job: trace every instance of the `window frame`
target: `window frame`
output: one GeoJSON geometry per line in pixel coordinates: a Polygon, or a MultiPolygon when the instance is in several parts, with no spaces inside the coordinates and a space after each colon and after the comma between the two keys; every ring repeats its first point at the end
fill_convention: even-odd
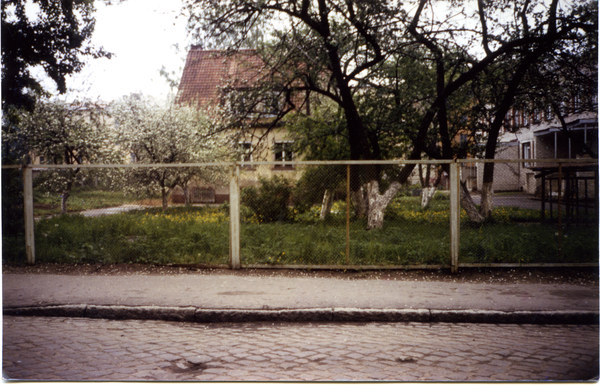
{"type": "Polygon", "coordinates": [[[274,165],[274,168],[281,169],[293,169],[293,165],[286,165],[285,162],[293,162],[295,158],[295,153],[289,148],[295,141],[274,141],[273,146],[273,157],[274,161],[279,162],[283,162],[283,164],[274,165]],[[278,154],[281,154],[281,158],[278,160],[278,154]],[[281,146],[281,151],[278,150],[278,146],[281,146]]]}
{"type": "MultiPolygon", "coordinates": [[[[533,145],[532,141],[526,141],[521,143],[521,159],[525,160],[527,159],[528,160],[533,159],[533,145]]],[[[523,165],[525,167],[531,167],[532,164],[528,162],[524,162],[523,165]]]]}

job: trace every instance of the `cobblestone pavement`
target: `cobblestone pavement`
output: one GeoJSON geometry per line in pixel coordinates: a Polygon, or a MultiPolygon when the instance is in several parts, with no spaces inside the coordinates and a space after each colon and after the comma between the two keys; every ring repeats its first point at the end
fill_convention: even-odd
{"type": "Polygon", "coordinates": [[[169,381],[196,380],[236,381],[304,380],[473,381],[566,380],[588,380],[598,375],[599,326],[454,324],[402,323],[275,323],[201,324],[135,320],[119,321],[98,319],[14,317],[6,316],[3,320],[3,370],[5,378],[35,380],[87,380],[134,381],[157,380],[169,381]]]}

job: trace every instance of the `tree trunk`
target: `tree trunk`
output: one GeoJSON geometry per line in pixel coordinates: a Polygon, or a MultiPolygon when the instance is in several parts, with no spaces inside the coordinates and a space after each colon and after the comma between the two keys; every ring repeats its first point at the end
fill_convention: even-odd
{"type": "Polygon", "coordinates": [[[443,172],[442,168],[437,168],[437,175],[433,183],[430,178],[431,172],[430,164],[427,165],[427,169],[426,178],[424,179],[422,175],[422,166],[423,165],[419,164],[419,171],[421,182],[422,189],[421,196],[421,207],[424,208],[428,207],[431,201],[435,195],[437,188],[440,183],[443,172]]]}
{"type": "Polygon", "coordinates": [[[430,178],[431,168],[431,164],[427,164],[426,167],[426,174],[427,175],[423,176],[423,166],[422,164],[418,164],[419,177],[422,189],[423,188],[431,187],[430,178]]]}
{"type": "Polygon", "coordinates": [[[435,195],[437,189],[437,185],[432,187],[424,187],[421,192],[421,207],[423,208],[428,207],[431,201],[435,195]]]}
{"type": "Polygon", "coordinates": [[[190,193],[188,185],[184,185],[183,187],[184,199],[185,205],[188,206],[190,205],[190,193]]]}
{"type": "Polygon", "coordinates": [[[326,189],[324,193],[321,211],[320,216],[320,220],[325,220],[328,215],[330,214],[333,203],[333,194],[330,189],[326,189]]]}
{"type": "Polygon", "coordinates": [[[355,208],[355,213],[358,218],[362,218],[367,216],[368,208],[368,201],[365,197],[364,191],[364,187],[360,187],[357,191],[351,191],[351,198],[355,208]]]}
{"type": "Polygon", "coordinates": [[[368,204],[367,230],[383,228],[385,210],[389,204],[401,187],[401,183],[396,181],[392,183],[384,194],[379,194],[379,184],[377,180],[373,180],[367,184],[368,200],[369,206],[368,204]]]}
{"type": "Polygon", "coordinates": [[[484,182],[482,186],[481,196],[481,200],[480,213],[483,218],[487,219],[491,217],[493,209],[493,182],[484,182]]]}
{"type": "Polygon", "coordinates": [[[465,211],[470,221],[479,223],[484,221],[485,218],[481,215],[476,206],[466,186],[466,182],[460,181],[460,202],[461,206],[465,211]]]}
{"type": "Polygon", "coordinates": [[[67,201],[70,195],[70,192],[68,191],[64,191],[61,195],[61,214],[66,214],[67,212],[67,201]]]}
{"type": "Polygon", "coordinates": [[[61,214],[67,214],[68,209],[67,206],[67,201],[70,196],[70,192],[73,186],[76,177],[79,172],[79,168],[73,170],[69,170],[68,175],[68,180],[61,195],[61,214]]]}
{"type": "Polygon", "coordinates": [[[165,187],[162,187],[161,189],[162,203],[162,210],[165,211],[168,209],[168,201],[170,190],[165,187]]]}

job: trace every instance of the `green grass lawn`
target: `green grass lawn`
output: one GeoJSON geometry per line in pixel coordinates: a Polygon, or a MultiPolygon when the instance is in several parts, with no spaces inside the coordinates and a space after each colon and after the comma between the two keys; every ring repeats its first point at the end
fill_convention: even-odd
{"type": "MultiPolygon", "coordinates": [[[[137,201],[135,196],[127,195],[122,192],[94,190],[82,190],[74,189],[67,201],[67,206],[68,212],[77,212],[85,210],[95,209],[107,207],[113,207],[137,201]]],[[[61,199],[58,194],[34,193],[34,214],[37,216],[53,215],[60,214],[61,199]]]]}
{"type": "MultiPolygon", "coordinates": [[[[51,263],[184,263],[229,264],[229,220],[226,208],[175,207],[164,213],[156,208],[106,216],[89,218],[78,215],[57,216],[39,219],[36,223],[36,261],[51,263]]],[[[562,240],[562,249],[560,254],[556,225],[539,223],[539,211],[497,207],[493,221],[480,225],[470,224],[464,216],[461,220],[460,263],[475,263],[598,262],[598,229],[596,224],[566,227],[562,240]]],[[[419,207],[419,197],[403,197],[395,200],[387,210],[385,224],[382,229],[366,231],[364,220],[352,220],[350,231],[350,251],[349,264],[354,265],[388,265],[449,264],[449,222],[448,201],[444,199],[433,200],[431,208],[424,210],[419,207]]],[[[334,214],[325,221],[318,221],[318,206],[305,213],[294,212],[290,222],[259,223],[244,209],[242,213],[241,240],[242,264],[283,265],[344,265],[346,261],[346,237],[344,205],[338,202],[334,207],[334,214]]],[[[3,239],[4,263],[22,263],[25,257],[13,250],[19,249],[16,240],[3,239]]]]}
{"type": "Polygon", "coordinates": [[[229,250],[228,241],[229,231],[228,218],[219,209],[173,208],[166,213],[153,209],[89,218],[77,215],[58,216],[39,220],[36,224],[36,260],[43,262],[70,263],[153,263],[157,264],[176,263],[227,263],[229,250]]]}

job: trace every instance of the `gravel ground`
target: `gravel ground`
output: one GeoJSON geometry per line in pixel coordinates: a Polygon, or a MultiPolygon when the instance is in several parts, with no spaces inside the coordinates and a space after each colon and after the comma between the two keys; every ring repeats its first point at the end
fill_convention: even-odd
{"type": "Polygon", "coordinates": [[[458,274],[452,274],[447,270],[371,270],[367,271],[343,270],[306,270],[284,269],[246,269],[234,270],[223,268],[208,268],[194,265],[178,266],[167,266],[136,264],[39,264],[32,266],[2,266],[3,274],[43,274],[66,275],[165,275],[180,274],[213,275],[264,276],[309,277],[317,277],[343,279],[357,279],[423,281],[508,284],[521,283],[534,283],[575,284],[587,286],[598,286],[599,280],[599,273],[597,267],[579,268],[478,268],[460,269],[458,274]]]}

